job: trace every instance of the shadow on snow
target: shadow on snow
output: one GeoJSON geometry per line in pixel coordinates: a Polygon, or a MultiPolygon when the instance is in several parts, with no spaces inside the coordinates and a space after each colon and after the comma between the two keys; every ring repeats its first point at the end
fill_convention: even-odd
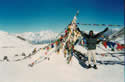
{"type": "MultiPolygon", "coordinates": [[[[74,50],[74,54],[75,58],[79,61],[79,63],[82,67],[87,69],[87,66],[86,62],[88,61],[88,57],[85,56],[85,54],[83,54],[80,52],[76,50],[74,50]]],[[[102,61],[104,60],[100,61],[102,60],[97,60],[97,63],[104,65],[116,65],[117,64],[125,66],[123,65],[125,65],[125,61],[123,61],[117,60],[119,61],[113,60],[106,60],[102,61]]]]}

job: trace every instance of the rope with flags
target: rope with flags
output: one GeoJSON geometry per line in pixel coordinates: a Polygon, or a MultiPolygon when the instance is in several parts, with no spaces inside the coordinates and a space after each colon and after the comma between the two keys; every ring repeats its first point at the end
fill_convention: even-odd
{"type": "MultiPolygon", "coordinates": [[[[52,48],[54,47],[54,43],[56,45],[57,49],[54,51],[56,51],[60,50],[58,49],[61,48],[59,44],[60,43],[64,40],[63,39],[67,40],[64,42],[66,43],[71,35],[69,33],[69,38],[68,36],[66,37],[62,37],[62,36],[58,39],[57,40],[49,45],[48,44],[47,50],[49,50],[49,46],[51,45],[51,49],[52,48]],[[68,37],[68,38],[67,39],[67,37],[68,37]]],[[[72,23],[71,23],[73,27],[71,28],[74,28],[74,24],[76,24],[76,19],[77,21],[76,16],[78,16],[79,12],[78,10],[72,21],[72,23]]],[[[37,59],[30,64],[28,65],[32,67],[35,63],[36,65],[36,61],[37,62],[42,58],[44,57],[41,57],[37,59]]],[[[45,56],[44,59],[47,59],[45,56]]],[[[69,28],[68,26],[67,30],[69,28]]],[[[46,53],[45,53],[46,55],[48,54],[46,53]]],[[[65,46],[64,44],[63,46],[65,46]]],[[[60,32],[60,34],[61,34],[61,33],[60,32]]]]}
{"type": "Polygon", "coordinates": [[[52,49],[54,47],[54,43],[58,42],[57,41],[57,39],[60,35],[61,37],[61,35],[64,31],[66,29],[66,27],[63,31],[56,36],[56,40],[55,40],[51,42],[46,46],[42,48],[39,48],[37,51],[35,47],[32,53],[31,53],[27,56],[25,56],[22,58],[14,60],[15,61],[19,61],[24,60],[31,57],[36,54],[38,53],[36,52],[39,52],[41,50],[45,50],[45,49],[49,50],[50,49],[50,45],[52,49]],[[35,52],[34,53],[34,51],[35,51],[35,52]]]}
{"type": "Polygon", "coordinates": [[[125,25],[119,25],[115,24],[117,25],[109,24],[86,24],[76,23],[79,25],[92,26],[103,26],[107,27],[105,26],[110,27],[123,27],[125,25]]]}
{"type": "Polygon", "coordinates": [[[125,28],[124,27],[122,28],[118,31],[115,33],[113,33],[110,37],[109,35],[109,40],[114,40],[119,37],[125,34],[125,28]]]}

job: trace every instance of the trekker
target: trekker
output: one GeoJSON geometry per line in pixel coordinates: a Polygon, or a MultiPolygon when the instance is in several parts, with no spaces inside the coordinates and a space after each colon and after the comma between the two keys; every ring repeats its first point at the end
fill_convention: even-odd
{"type": "Polygon", "coordinates": [[[94,65],[93,68],[97,69],[96,62],[96,45],[98,42],[98,40],[97,39],[109,29],[107,28],[103,31],[98,33],[95,35],[93,31],[94,30],[90,30],[89,34],[87,34],[79,30],[81,29],[77,28],[77,29],[86,40],[87,44],[87,48],[88,62],[88,68],[91,68],[91,58],[93,58],[94,62],[93,60],[94,65]]]}

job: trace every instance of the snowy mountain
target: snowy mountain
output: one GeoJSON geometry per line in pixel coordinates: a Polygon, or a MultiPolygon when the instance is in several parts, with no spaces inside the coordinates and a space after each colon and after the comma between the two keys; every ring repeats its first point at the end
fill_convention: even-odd
{"type": "MultiPolygon", "coordinates": [[[[106,33],[105,31],[104,36],[109,37],[113,38],[111,36],[120,31],[122,28],[121,29],[119,28],[115,29],[117,28],[111,28],[113,29],[109,29],[106,33]]],[[[114,38],[110,40],[113,42],[116,42],[122,44],[124,44],[124,34],[120,35],[122,36],[118,36],[115,40],[114,38]]],[[[95,34],[97,33],[99,32],[95,32],[95,34]]]]}
{"type": "Polygon", "coordinates": [[[28,42],[24,41],[21,40],[14,35],[8,34],[8,32],[0,31],[0,47],[6,47],[4,48],[9,47],[21,47],[26,45],[30,45],[28,42]]]}
{"type": "Polygon", "coordinates": [[[111,28],[113,29],[109,29],[106,33],[104,33],[105,36],[109,36],[116,32],[120,30],[121,29],[116,28],[118,29],[115,28],[111,28]]]}
{"type": "Polygon", "coordinates": [[[125,44],[125,43],[124,39],[125,41],[125,36],[123,34],[122,36],[117,38],[115,41],[116,42],[120,43],[121,44],[125,44]]]}
{"type": "MultiPolygon", "coordinates": [[[[56,36],[59,34],[52,31],[41,31],[39,32],[27,32],[19,34],[17,34],[15,35],[21,37],[25,39],[33,44],[45,44],[51,42],[52,40],[56,40],[56,36]]],[[[108,36],[113,34],[113,33],[118,31],[120,29],[110,29],[103,35],[108,36]]],[[[95,32],[93,33],[97,33],[99,32],[95,32]]],[[[87,33],[88,33],[88,32],[87,31],[87,33]]]]}
{"type": "Polygon", "coordinates": [[[19,34],[16,34],[16,36],[20,36],[33,43],[34,44],[43,44],[48,43],[53,40],[55,40],[57,35],[59,34],[51,31],[41,31],[39,32],[27,32],[19,34]]]}
{"type": "MultiPolygon", "coordinates": [[[[41,50],[37,53],[31,57],[27,59],[20,61],[17,62],[13,60],[20,58],[20,57],[24,57],[20,55],[24,53],[27,55],[32,52],[34,48],[41,48],[45,46],[46,45],[32,45],[30,44],[26,41],[24,41],[18,38],[14,35],[11,35],[6,32],[0,31],[0,76],[0,81],[3,82],[123,82],[124,80],[124,65],[121,63],[124,62],[124,56],[120,54],[113,54],[114,56],[113,58],[111,54],[107,54],[104,56],[100,55],[103,53],[119,53],[119,51],[113,52],[109,50],[106,50],[101,44],[101,47],[105,49],[102,49],[98,47],[97,48],[97,62],[98,70],[93,69],[87,69],[85,68],[85,64],[87,64],[87,62],[85,62],[77,60],[77,58],[73,56],[73,58],[70,64],[65,63],[67,62],[66,58],[64,58],[63,50],[61,50],[61,52],[59,54],[55,53],[55,48],[51,49],[48,54],[49,55],[45,55],[46,50],[41,50]],[[40,62],[33,67],[28,67],[28,64],[30,64],[37,59],[38,59],[46,57],[47,56],[51,59],[49,60],[43,60],[41,59],[40,62]],[[1,61],[3,57],[4,56],[8,56],[10,62],[3,62],[1,61]],[[18,57],[15,57],[15,53],[16,54],[21,56],[18,57]]],[[[48,40],[48,35],[52,40],[55,36],[54,37],[55,32],[53,35],[48,32],[34,33],[36,34],[29,32],[31,33],[24,33],[24,35],[22,34],[20,34],[24,36],[24,38],[31,40],[35,40],[36,39],[40,41],[44,40],[48,40]],[[42,37],[40,38],[36,36],[40,36],[42,37]],[[43,35],[44,38],[42,38],[43,35]],[[54,36],[53,37],[53,38],[50,37],[54,36]]],[[[87,50],[84,47],[77,45],[76,44],[75,49],[83,53],[87,54],[87,50]]]]}
{"type": "Polygon", "coordinates": [[[117,30],[119,31],[113,32],[114,33],[110,35],[109,38],[110,39],[113,41],[114,41],[121,44],[125,44],[124,41],[125,36],[124,38],[125,30],[125,28],[120,28],[122,29],[117,30]]]}

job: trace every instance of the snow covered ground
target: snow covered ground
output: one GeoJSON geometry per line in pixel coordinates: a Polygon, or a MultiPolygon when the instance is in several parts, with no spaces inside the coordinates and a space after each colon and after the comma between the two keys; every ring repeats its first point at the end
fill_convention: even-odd
{"type": "MultiPolygon", "coordinates": [[[[37,64],[33,67],[29,67],[28,65],[41,56],[45,55],[44,54],[44,50],[39,52],[35,55],[28,59],[16,62],[13,60],[17,58],[13,56],[16,54],[21,55],[23,51],[26,55],[27,55],[32,52],[34,48],[39,48],[44,46],[46,45],[32,45],[25,41],[23,41],[15,37],[16,36],[9,35],[5,32],[0,32],[0,59],[4,58],[2,57],[7,55],[10,60],[10,62],[4,62],[0,61],[0,82],[123,82],[124,80],[124,65],[122,65],[118,62],[123,62],[124,60],[124,56],[119,56],[119,54],[114,54],[120,58],[120,60],[117,58],[110,55],[109,55],[106,57],[99,55],[97,55],[97,59],[98,63],[97,62],[98,69],[96,70],[92,68],[91,69],[87,69],[79,63],[79,62],[74,56],[70,64],[67,64],[67,62],[65,58],[64,59],[63,51],[60,52],[60,55],[54,52],[53,53],[54,49],[51,50],[50,60],[45,60],[37,64]]],[[[76,45],[75,48],[83,53],[86,53],[86,51],[83,47],[76,45]]],[[[99,48],[97,48],[97,53],[98,53],[107,52],[99,48]]]]}

